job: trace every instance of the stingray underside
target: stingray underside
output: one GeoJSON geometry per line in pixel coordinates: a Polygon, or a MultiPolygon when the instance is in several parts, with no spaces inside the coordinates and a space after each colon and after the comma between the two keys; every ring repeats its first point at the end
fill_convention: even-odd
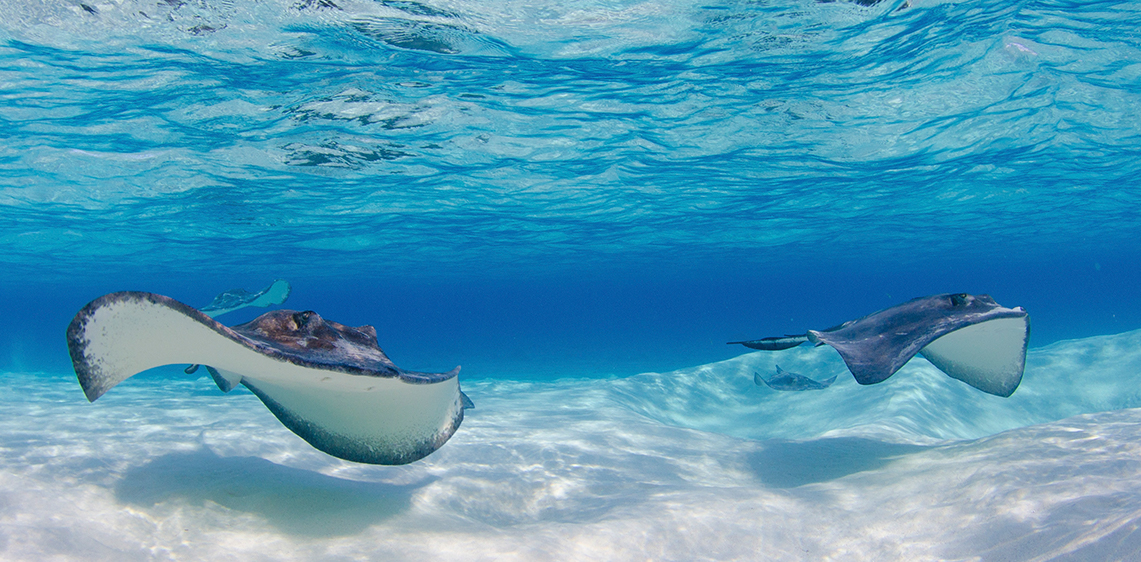
{"type": "MultiPolygon", "coordinates": [[[[321,451],[345,460],[375,464],[403,464],[417,460],[440,448],[457,429],[463,418],[463,398],[459,388],[458,369],[441,374],[407,372],[393,366],[375,344],[375,331],[368,327],[363,333],[372,334],[375,351],[353,344],[345,361],[332,360],[329,355],[340,342],[301,338],[297,341],[315,348],[290,350],[267,340],[258,340],[256,330],[243,333],[223,325],[191,307],[164,296],[139,292],[113,293],[92,301],[77,314],[67,331],[69,349],[80,384],[91,402],[120,382],[144,370],[168,364],[206,364],[219,386],[241,383],[251,390],[285,426],[321,451]]],[[[297,317],[320,317],[312,312],[293,314],[297,317]]]]}
{"type": "Polygon", "coordinates": [[[1026,351],[1029,337],[1029,316],[1017,318],[1000,318],[958,329],[935,340],[922,349],[920,353],[930,362],[946,374],[990,394],[1005,397],[1012,395],[1021,382],[1024,371],[1026,351]]]}

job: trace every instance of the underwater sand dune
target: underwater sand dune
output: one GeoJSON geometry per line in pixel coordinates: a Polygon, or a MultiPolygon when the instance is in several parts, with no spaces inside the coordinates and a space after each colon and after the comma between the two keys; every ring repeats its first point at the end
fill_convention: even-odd
{"type": "Polygon", "coordinates": [[[0,556],[6,560],[459,560],[718,560],[722,559],[1033,560],[1061,556],[1084,560],[1124,559],[1141,554],[1141,411],[1135,381],[1141,372],[1141,332],[1063,342],[1029,352],[1023,386],[1008,400],[979,393],[918,359],[881,385],[860,388],[848,375],[821,392],[777,392],[753,384],[752,372],[780,366],[818,379],[844,370],[834,351],[800,347],[777,353],[755,353],[692,369],[611,380],[567,379],[543,383],[502,380],[464,381],[479,408],[470,411],[462,429],[438,452],[408,466],[382,467],[344,462],[319,452],[281,426],[247,391],[222,395],[207,377],[189,378],[176,369],[136,376],[93,405],[87,403],[71,375],[6,373],[0,448],[0,556]],[[146,378],[171,377],[159,386],[146,378]]]}

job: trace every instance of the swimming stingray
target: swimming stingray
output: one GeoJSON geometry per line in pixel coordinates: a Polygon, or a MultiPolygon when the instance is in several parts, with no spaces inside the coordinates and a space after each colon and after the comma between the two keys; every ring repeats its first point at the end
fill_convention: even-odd
{"type": "Polygon", "coordinates": [[[805,334],[735,342],[757,350],[783,350],[809,341],[816,345],[828,344],[837,350],[858,382],[865,385],[883,382],[918,352],[947,375],[988,393],[1008,397],[1016,390],[1022,378],[1029,332],[1029,316],[1022,307],[1003,308],[987,295],[974,296],[960,293],[922,297],[825,330],[810,330],[805,334]]]}
{"type": "Polygon", "coordinates": [[[291,293],[291,286],[287,281],[279,279],[274,281],[271,285],[256,293],[251,293],[243,289],[232,289],[216,296],[211,303],[200,309],[201,312],[213,318],[237,310],[248,307],[258,307],[263,308],[284,303],[291,293]]]}
{"type": "MultiPolygon", "coordinates": [[[[271,285],[256,293],[251,293],[242,288],[228,290],[218,295],[207,305],[199,310],[212,318],[247,307],[256,307],[263,308],[284,303],[291,293],[291,286],[287,281],[278,279],[274,281],[271,285]]],[[[219,381],[220,375],[212,367],[206,367],[221,388],[223,383],[219,381]]],[[[198,370],[199,364],[192,364],[185,369],[186,374],[192,374],[198,370]]]]}
{"type": "Polygon", "coordinates": [[[284,425],[319,450],[345,460],[376,464],[405,464],[419,459],[441,447],[459,426],[470,402],[460,390],[457,369],[440,374],[406,371],[395,366],[378,346],[376,331],[372,326],[351,327],[325,320],[313,311],[280,310],[268,312],[245,324],[227,328],[204,313],[168,297],[144,292],[117,292],[97,298],[78,312],[67,330],[68,345],[77,377],[90,402],[122,381],[142,371],[163,365],[185,363],[207,365],[223,392],[241,383],[251,390],[284,425]]]}
{"type": "Polygon", "coordinates": [[[776,374],[767,380],[761,377],[759,373],[754,372],[754,382],[759,386],[766,386],[778,391],[794,391],[821,390],[827,388],[833,384],[837,378],[835,374],[831,378],[821,381],[816,381],[802,375],[785,371],[778,366],[776,368],[776,374]]]}

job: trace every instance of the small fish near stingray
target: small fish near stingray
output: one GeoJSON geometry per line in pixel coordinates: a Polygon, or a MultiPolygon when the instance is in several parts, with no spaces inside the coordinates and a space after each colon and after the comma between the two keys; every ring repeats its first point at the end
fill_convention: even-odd
{"type": "Polygon", "coordinates": [[[819,390],[825,389],[831,386],[835,381],[837,377],[836,375],[821,381],[817,381],[796,373],[785,371],[777,365],[775,374],[768,379],[763,378],[759,373],[754,372],[754,381],[757,386],[766,386],[774,390],[781,391],[796,391],[819,390]]]}
{"type": "MultiPolygon", "coordinates": [[[[221,390],[227,392],[238,384],[246,385],[286,427],[319,450],[338,458],[361,463],[396,465],[417,461],[441,447],[460,426],[465,409],[473,406],[459,388],[458,367],[447,373],[412,372],[397,367],[378,346],[376,330],[371,326],[351,327],[326,320],[313,311],[272,310],[247,323],[227,328],[208,314],[163,295],[131,291],[112,293],[93,300],[76,314],[66,333],[75,372],[87,398],[92,402],[123,380],[148,369],[171,364],[190,364],[189,372],[205,364],[221,390]]],[[[257,294],[246,293],[214,310],[216,315],[247,306],[265,306],[288,296],[288,284],[277,283],[257,294]]]]}
{"type": "Polygon", "coordinates": [[[757,340],[730,342],[758,350],[779,351],[809,342],[818,346],[826,344],[837,350],[858,383],[865,385],[879,383],[891,376],[916,354],[921,354],[942,372],[984,392],[1008,398],[1019,386],[1023,375],[1030,326],[1028,313],[1022,307],[1006,308],[996,303],[990,296],[959,293],[920,297],[825,330],[809,330],[806,334],[764,338],[757,340]]]}

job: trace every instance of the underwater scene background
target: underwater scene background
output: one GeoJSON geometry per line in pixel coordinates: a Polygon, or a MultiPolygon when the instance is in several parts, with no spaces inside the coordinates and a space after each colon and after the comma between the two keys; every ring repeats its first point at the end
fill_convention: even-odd
{"type": "MultiPolygon", "coordinates": [[[[705,1],[0,0],[0,381],[0,558],[13,560],[708,559],[1128,559],[1141,549],[1141,390],[1141,295],[1141,2],[705,1]],[[245,388],[223,395],[205,375],[167,366],[133,378],[89,405],[75,379],[63,332],[79,308],[100,295],[119,290],[149,290],[200,308],[225,289],[261,289],[277,278],[293,283],[286,309],[313,310],[344,325],[375,325],[380,346],[401,368],[443,372],[462,364],[461,385],[476,403],[453,438],[432,456],[400,468],[353,464],[319,453],[288,431],[245,388]],[[945,292],[985,293],[1032,316],[1030,346],[1023,385],[1008,399],[985,395],[940,373],[919,357],[879,386],[858,386],[830,347],[753,353],[725,342],[825,328],[919,296],[945,292]],[[777,366],[816,379],[840,375],[825,391],[777,392],[752,382],[777,366]]],[[[226,325],[250,320],[260,309],[225,315],[226,325]]]]}

